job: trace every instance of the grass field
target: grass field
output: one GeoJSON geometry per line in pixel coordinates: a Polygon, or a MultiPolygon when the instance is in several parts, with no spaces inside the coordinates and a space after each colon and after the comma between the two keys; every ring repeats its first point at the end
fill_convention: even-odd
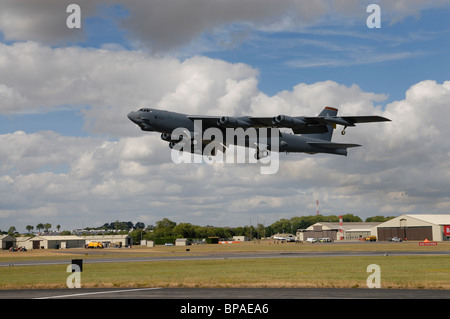
{"type": "MultiPolygon", "coordinates": [[[[81,284],[83,288],[94,287],[204,287],[208,288],[219,287],[327,287],[366,288],[366,280],[371,273],[367,272],[367,265],[378,264],[381,270],[381,288],[450,289],[450,256],[444,256],[400,256],[289,258],[201,260],[136,262],[132,263],[112,263],[84,264],[81,276],[81,284]]],[[[444,243],[428,247],[419,247],[417,243],[376,243],[344,244],[265,244],[207,245],[203,246],[118,249],[108,249],[91,251],[79,250],[39,250],[22,253],[0,252],[0,261],[51,259],[67,259],[69,263],[72,258],[81,258],[85,259],[106,257],[153,256],[194,254],[205,254],[217,252],[229,252],[231,256],[234,252],[269,251],[365,251],[372,250],[383,251],[406,250],[450,250],[450,244],[444,243]]],[[[0,267],[0,289],[45,288],[66,288],[66,278],[71,274],[66,272],[67,265],[0,267]]]]}

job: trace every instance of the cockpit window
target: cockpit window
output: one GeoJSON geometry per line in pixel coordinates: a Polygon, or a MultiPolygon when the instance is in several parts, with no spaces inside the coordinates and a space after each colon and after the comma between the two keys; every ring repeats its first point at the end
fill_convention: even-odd
{"type": "Polygon", "coordinates": [[[152,112],[152,110],[147,108],[142,108],[138,111],[141,112],[152,112]]]}

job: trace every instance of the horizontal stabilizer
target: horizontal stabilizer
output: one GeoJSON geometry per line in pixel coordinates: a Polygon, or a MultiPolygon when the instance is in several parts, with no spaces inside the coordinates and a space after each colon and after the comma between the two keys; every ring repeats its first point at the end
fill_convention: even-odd
{"type": "Polygon", "coordinates": [[[378,116],[344,116],[339,118],[343,119],[345,121],[352,123],[361,123],[380,122],[391,121],[391,120],[384,117],[378,116]]]}
{"type": "Polygon", "coordinates": [[[341,117],[335,116],[328,116],[324,117],[318,116],[320,117],[305,117],[304,120],[306,122],[310,125],[319,124],[337,124],[345,126],[355,126],[355,123],[361,123],[382,122],[389,121],[391,120],[384,117],[378,116],[339,116],[341,117]]]}
{"type": "Polygon", "coordinates": [[[356,144],[338,143],[328,142],[330,143],[324,142],[308,142],[309,145],[327,149],[345,149],[355,147],[359,147],[362,145],[356,144]]]}

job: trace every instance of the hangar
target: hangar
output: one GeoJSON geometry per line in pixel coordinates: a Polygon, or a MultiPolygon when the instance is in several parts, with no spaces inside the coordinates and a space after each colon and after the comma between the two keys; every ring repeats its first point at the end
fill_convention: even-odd
{"type": "Polygon", "coordinates": [[[76,248],[80,248],[84,247],[85,241],[84,239],[77,236],[37,236],[32,238],[27,241],[28,248],[27,246],[25,246],[28,250],[30,246],[32,249],[57,249],[76,248]]]}
{"type": "Polygon", "coordinates": [[[446,241],[450,240],[450,214],[405,214],[392,219],[372,228],[372,234],[376,235],[378,240],[383,241],[389,240],[391,238],[398,237],[404,240],[419,240],[421,241],[427,239],[431,241],[446,241]]]}
{"type": "Polygon", "coordinates": [[[106,247],[112,246],[119,247],[127,247],[131,245],[132,245],[132,239],[130,235],[90,235],[88,236],[82,236],[82,237],[85,241],[86,245],[87,243],[95,241],[103,243],[106,247]]]}
{"type": "Polygon", "coordinates": [[[13,236],[7,235],[1,235],[0,237],[1,249],[7,250],[8,249],[14,246],[16,240],[13,236]]]}
{"type": "Polygon", "coordinates": [[[318,222],[305,229],[298,229],[296,236],[296,241],[304,241],[308,238],[313,238],[317,239],[322,238],[328,238],[332,240],[360,240],[370,236],[372,232],[372,228],[380,224],[379,222],[343,222],[341,226],[339,223],[331,222],[318,222]]]}

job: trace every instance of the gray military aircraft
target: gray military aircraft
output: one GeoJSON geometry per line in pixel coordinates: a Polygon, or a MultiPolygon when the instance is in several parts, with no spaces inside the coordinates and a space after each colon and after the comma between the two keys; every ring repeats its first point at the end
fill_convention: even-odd
{"type": "Polygon", "coordinates": [[[246,116],[240,117],[218,116],[195,116],[150,108],[142,108],[135,112],[130,112],[127,117],[144,131],[153,131],[161,133],[161,139],[168,142],[170,148],[185,146],[183,150],[208,156],[215,156],[218,149],[224,153],[230,144],[243,146],[256,149],[255,159],[260,159],[269,155],[270,151],[293,153],[303,152],[311,154],[326,153],[346,156],[348,148],[362,146],[357,144],[339,143],[331,142],[333,131],[337,124],[345,127],[340,134],[345,135],[345,128],[354,126],[358,123],[382,122],[391,120],[380,116],[337,116],[338,109],[331,107],[325,107],[319,115],[314,117],[280,115],[273,117],[256,117],[246,116]],[[239,129],[246,134],[242,136],[236,135],[223,141],[227,129],[239,129]],[[276,135],[264,135],[265,139],[261,139],[262,129],[277,128],[276,135]],[[293,134],[279,131],[279,128],[292,128],[293,134]],[[256,131],[256,135],[247,134],[250,128],[256,131]],[[204,135],[208,130],[215,129],[214,134],[204,135]],[[218,139],[218,135],[222,135],[222,139],[218,139]]]}

